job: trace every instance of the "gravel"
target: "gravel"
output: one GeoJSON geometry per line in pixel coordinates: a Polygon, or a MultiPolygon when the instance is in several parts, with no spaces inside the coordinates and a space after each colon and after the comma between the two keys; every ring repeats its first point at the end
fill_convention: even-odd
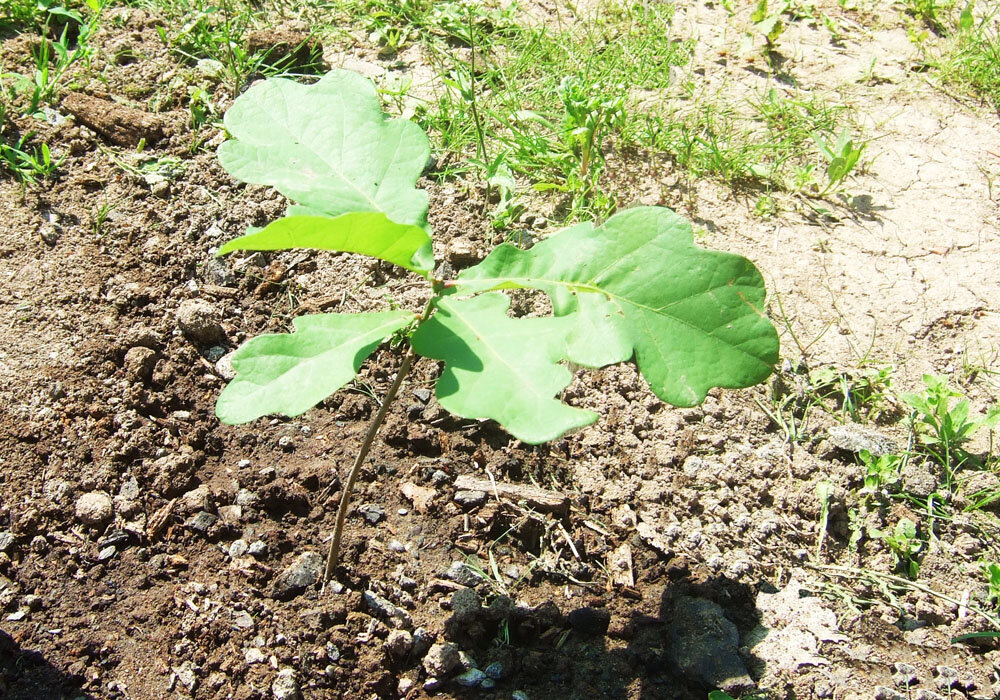
{"type": "Polygon", "coordinates": [[[322,556],[314,552],[305,552],[297,557],[275,580],[271,589],[271,597],[282,600],[292,599],[320,581],[324,568],[324,561],[322,556]]]}
{"type": "Polygon", "coordinates": [[[113,503],[111,497],[104,491],[94,491],[81,495],[75,504],[75,514],[80,521],[88,525],[97,526],[110,520],[113,515],[113,503]]]}

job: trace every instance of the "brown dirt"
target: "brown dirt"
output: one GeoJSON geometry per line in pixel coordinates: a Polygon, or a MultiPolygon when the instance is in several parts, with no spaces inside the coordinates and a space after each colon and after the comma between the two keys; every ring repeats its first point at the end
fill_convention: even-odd
{"type": "MultiPolygon", "coordinates": [[[[256,333],[288,329],[290,318],[307,310],[350,311],[383,308],[389,300],[418,308],[421,292],[408,278],[356,256],[289,253],[216,259],[213,251],[225,240],[282,214],[285,203],[275,192],[232,182],[183,123],[141,154],[107,148],[111,132],[83,119],[20,123],[68,156],[56,180],[28,190],[0,179],[0,507],[0,529],[14,536],[0,563],[0,696],[7,698],[270,698],[279,669],[294,669],[304,698],[508,698],[518,689],[531,698],[704,698],[710,687],[672,662],[676,618],[691,598],[716,602],[741,634],[741,658],[771,698],[871,698],[876,686],[892,686],[895,661],[915,665],[919,688],[933,690],[937,665],[952,666],[976,682],[968,697],[992,697],[1000,655],[994,644],[954,645],[949,638],[984,626],[958,605],[918,589],[899,590],[815,563],[820,480],[835,484],[823,563],[889,573],[890,552],[876,539],[851,550],[847,507],[855,504],[861,468],[824,438],[836,415],[815,410],[803,443],[791,445],[765,414],[772,387],[713,393],[701,408],[676,410],[655,401],[631,365],[580,373],[564,396],[601,414],[598,424],[543,447],[522,446],[493,425],[449,417],[427,394],[439,369],[424,359],[410,376],[364,471],[348,523],[340,587],[272,598],[274,581],[303,551],[323,552],[347,466],[399,357],[389,349],[378,352],[354,385],[303,416],[228,428],[214,418],[221,355],[256,333]],[[746,642],[764,615],[758,600],[795,580],[814,593],[808,608],[836,612],[836,626],[809,657],[761,658],[746,642]],[[482,668],[497,661],[506,669],[495,690],[465,689],[451,681],[428,693],[420,655],[387,648],[393,624],[365,601],[367,590],[393,603],[436,640],[455,643],[482,668]],[[570,509],[563,518],[492,497],[466,509],[454,501],[454,479],[464,474],[535,485],[569,495],[570,509]],[[178,329],[177,310],[186,299],[211,303],[226,337],[219,346],[195,345],[178,329]],[[486,605],[469,613],[451,607],[460,584],[445,578],[449,568],[474,557],[489,579],[472,584],[486,605]],[[96,490],[114,497],[113,518],[88,526],[74,512],[79,496],[96,490]],[[405,482],[435,490],[423,513],[400,491],[405,482]],[[361,516],[380,505],[385,515],[374,525],[361,516]],[[632,578],[610,563],[630,560],[632,578]]],[[[754,218],[752,201],[704,182],[674,189],[678,174],[647,164],[625,199],[661,201],[685,211],[709,232],[705,244],[749,255],[767,275],[786,357],[816,366],[854,367],[864,353],[896,367],[898,387],[916,390],[920,372],[950,372],[980,410],[995,399],[989,373],[963,380],[960,359],[1000,344],[998,204],[987,174],[1000,172],[998,119],[932,90],[908,68],[912,57],[894,11],[838,48],[810,29],[782,40],[795,78],[865,104],[876,158],[852,187],[871,207],[840,208],[837,222],[790,210],[767,222],[754,218]],[[888,81],[870,85],[853,80],[875,54],[888,81]],[[801,359],[791,333],[809,350],[801,359]]],[[[89,92],[106,91],[140,110],[183,108],[186,91],[169,79],[199,80],[158,42],[156,16],[134,9],[103,28],[89,92]],[[141,61],[113,62],[124,41],[141,61]]],[[[996,515],[977,511],[938,523],[918,580],[932,590],[986,607],[979,558],[998,558],[996,515]]],[[[464,183],[428,183],[438,258],[445,259],[452,239],[469,240],[479,255],[496,241],[464,183]]],[[[686,2],[677,29],[699,37],[706,64],[726,31],[721,8],[686,2]]],[[[326,49],[378,64],[375,50],[342,45],[326,49]]],[[[913,512],[896,503],[895,510],[870,515],[882,528],[913,512]]],[[[5,39],[3,65],[24,63],[24,54],[5,39]]],[[[741,66],[733,68],[750,89],[760,77],[741,66]]],[[[774,384],[794,386],[798,376],[789,369],[774,384]]]]}

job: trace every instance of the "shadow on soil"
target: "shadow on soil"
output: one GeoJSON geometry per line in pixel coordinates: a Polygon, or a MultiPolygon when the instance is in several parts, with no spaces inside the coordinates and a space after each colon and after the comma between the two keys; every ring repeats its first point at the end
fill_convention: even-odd
{"type": "Polygon", "coordinates": [[[39,652],[23,648],[8,634],[0,628],[0,699],[9,700],[94,700],[93,696],[81,690],[79,681],[67,675],[49,663],[39,652]]]}
{"type": "MultiPolygon", "coordinates": [[[[513,611],[504,617],[495,600],[476,619],[462,618],[457,612],[446,622],[447,639],[470,651],[482,669],[499,662],[505,673],[496,686],[505,698],[518,689],[532,700],[548,698],[570,700],[703,700],[723,683],[707,679],[743,678],[729,686],[734,697],[755,688],[745,666],[755,666],[755,659],[738,656],[739,639],[759,623],[755,588],[723,578],[689,576],[685,573],[664,585],[644,587],[647,599],[631,601],[619,595],[603,604],[595,595],[588,604],[562,615],[554,602],[534,607],[529,615],[513,611]]],[[[482,688],[463,688],[453,680],[442,688],[446,696],[470,700],[483,698],[482,688]]]]}

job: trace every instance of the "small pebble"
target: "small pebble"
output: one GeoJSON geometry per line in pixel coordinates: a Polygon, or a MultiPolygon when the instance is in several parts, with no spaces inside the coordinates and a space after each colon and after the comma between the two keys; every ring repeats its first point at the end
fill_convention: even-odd
{"type": "Polygon", "coordinates": [[[294,669],[288,668],[280,670],[272,684],[271,688],[275,700],[300,700],[301,694],[294,669]]]}
{"type": "Polygon", "coordinates": [[[81,495],[75,504],[75,514],[78,519],[88,525],[99,525],[110,520],[113,514],[113,505],[111,497],[103,491],[95,491],[81,495]]]}
{"type": "Polygon", "coordinates": [[[235,559],[243,556],[247,553],[249,546],[245,540],[241,539],[238,539],[231,543],[229,550],[229,556],[235,559]]]}
{"type": "Polygon", "coordinates": [[[409,511],[405,508],[399,508],[397,511],[398,515],[403,516],[407,515],[409,511]]]}
{"type": "Polygon", "coordinates": [[[492,679],[497,680],[502,680],[504,673],[504,668],[501,662],[493,662],[484,669],[485,674],[492,679]]]}
{"type": "Polygon", "coordinates": [[[477,668],[472,668],[456,677],[455,680],[458,684],[467,687],[478,687],[487,677],[484,672],[477,668]]]}
{"type": "Polygon", "coordinates": [[[256,558],[266,558],[268,549],[266,543],[260,540],[250,543],[248,550],[250,555],[256,558]]]}

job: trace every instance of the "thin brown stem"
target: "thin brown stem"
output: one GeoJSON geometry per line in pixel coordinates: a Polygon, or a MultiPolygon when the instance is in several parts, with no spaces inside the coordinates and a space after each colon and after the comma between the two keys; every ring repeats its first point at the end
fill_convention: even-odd
{"type": "Polygon", "coordinates": [[[415,356],[412,347],[408,347],[407,352],[393,382],[384,397],[380,408],[370,425],[343,489],[333,536],[328,553],[324,578],[324,584],[330,580],[338,563],[341,539],[352,492],[362,466],[370,450],[379,429],[382,425],[395,396],[411,366],[415,356]]]}

